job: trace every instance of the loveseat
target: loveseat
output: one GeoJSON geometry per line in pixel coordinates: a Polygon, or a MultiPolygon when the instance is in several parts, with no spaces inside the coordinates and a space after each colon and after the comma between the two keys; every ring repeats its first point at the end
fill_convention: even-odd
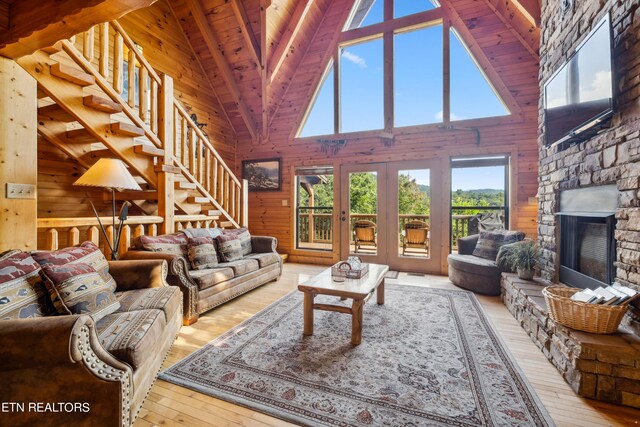
{"type": "MultiPolygon", "coordinates": [[[[133,423],[181,326],[182,308],[180,290],[166,283],[167,263],[161,260],[107,262],[104,258],[95,262],[96,248],[88,242],[79,248],[69,248],[53,253],[67,259],[84,262],[93,257],[89,263],[99,269],[96,263],[102,264],[112,284],[117,304],[97,321],[92,314],[60,314],[55,312],[43,275],[44,268],[30,254],[14,251],[0,255],[0,299],[4,306],[0,305],[0,401],[16,403],[0,415],[0,424],[15,426],[49,425],[128,426],[133,423]]],[[[77,303],[72,310],[83,306],[77,303]]]]}
{"type": "Polygon", "coordinates": [[[502,257],[501,248],[505,249],[514,243],[523,240],[525,236],[522,232],[502,230],[495,230],[469,236],[458,239],[458,252],[450,254],[447,259],[449,280],[456,286],[482,294],[495,296],[501,293],[500,283],[501,273],[507,270],[502,262],[495,262],[502,257]],[[481,236],[488,242],[491,248],[477,248],[481,236]]]}
{"type": "Polygon", "coordinates": [[[169,266],[168,283],[181,289],[183,296],[183,325],[190,325],[198,321],[199,315],[266,283],[277,280],[282,275],[282,259],[276,250],[277,238],[262,236],[251,236],[246,229],[224,230],[217,228],[206,228],[204,229],[186,229],[170,235],[156,236],[141,236],[134,241],[134,246],[124,255],[123,259],[135,260],[158,259],[166,260],[169,266]],[[194,239],[213,239],[216,254],[211,256],[212,268],[195,269],[189,257],[189,245],[194,239]],[[224,259],[225,253],[221,248],[219,242],[224,236],[236,234],[241,241],[242,255],[240,259],[229,261],[224,259]]]}

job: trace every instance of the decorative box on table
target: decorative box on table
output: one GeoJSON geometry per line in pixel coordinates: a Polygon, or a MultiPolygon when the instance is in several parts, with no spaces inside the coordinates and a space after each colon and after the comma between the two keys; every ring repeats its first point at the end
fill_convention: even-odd
{"type": "Polygon", "coordinates": [[[355,257],[350,257],[348,261],[343,261],[339,262],[332,266],[331,271],[331,275],[334,277],[342,277],[350,279],[357,279],[361,278],[367,274],[369,270],[369,263],[362,263],[359,258],[355,257]],[[358,258],[354,259],[351,258],[358,258]]]}

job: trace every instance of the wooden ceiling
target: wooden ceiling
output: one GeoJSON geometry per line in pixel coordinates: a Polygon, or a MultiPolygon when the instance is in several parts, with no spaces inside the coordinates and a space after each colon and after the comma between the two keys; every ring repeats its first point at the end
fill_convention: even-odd
{"type": "MultiPolygon", "coordinates": [[[[344,16],[345,2],[334,0],[171,0],[170,4],[174,14],[202,64],[237,133],[239,141],[265,141],[269,136],[270,126],[280,107],[282,102],[308,102],[308,93],[312,88],[289,88],[302,59],[328,14],[344,16]],[[302,91],[300,97],[285,96],[288,90],[302,91]]],[[[449,0],[441,2],[451,13],[452,20],[467,28],[467,34],[482,51],[492,65],[493,70],[484,69],[491,78],[503,73],[518,73],[517,66],[503,66],[504,59],[513,55],[528,56],[527,63],[533,58],[537,64],[540,31],[535,22],[540,12],[539,0],[449,0]]],[[[297,106],[296,110],[304,110],[307,104],[297,106]]],[[[324,56],[324,51],[307,53],[324,56]]],[[[325,45],[328,49],[331,40],[327,39],[325,45]]]]}

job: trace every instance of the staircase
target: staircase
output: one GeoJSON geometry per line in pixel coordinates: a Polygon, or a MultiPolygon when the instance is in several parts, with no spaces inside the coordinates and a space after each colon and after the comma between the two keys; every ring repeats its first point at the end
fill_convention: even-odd
{"type": "Polygon", "coordinates": [[[19,64],[38,81],[38,131],[41,136],[87,169],[102,157],[120,158],[125,163],[142,188],[142,192],[119,192],[116,199],[133,201],[147,215],[161,215],[158,201],[172,200],[175,205],[172,209],[179,215],[199,215],[222,218],[219,226],[236,228],[246,224],[246,186],[240,182],[174,96],[171,77],[157,74],[117,21],[100,24],[81,34],[18,60],[19,64]],[[162,178],[167,174],[173,175],[172,179],[162,178]]]}

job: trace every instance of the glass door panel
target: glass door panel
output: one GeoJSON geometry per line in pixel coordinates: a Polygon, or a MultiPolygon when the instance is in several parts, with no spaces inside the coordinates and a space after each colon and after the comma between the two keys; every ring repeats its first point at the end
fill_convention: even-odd
{"type": "Polygon", "coordinates": [[[341,258],[345,260],[348,256],[355,255],[368,262],[384,263],[386,258],[386,245],[384,229],[386,214],[386,168],[384,164],[371,164],[367,165],[346,165],[342,167],[341,176],[341,258]]]}
{"type": "Polygon", "coordinates": [[[398,230],[396,244],[400,256],[426,259],[430,258],[430,177],[431,173],[429,169],[413,169],[411,170],[400,170],[397,174],[397,185],[398,208],[396,213],[398,218],[398,230]]]}
{"type": "Polygon", "coordinates": [[[440,261],[441,257],[442,209],[437,208],[443,206],[441,193],[437,178],[441,168],[438,162],[432,160],[388,162],[387,172],[389,179],[387,185],[388,216],[387,225],[389,246],[388,263],[391,269],[410,272],[440,273],[441,269],[440,261]]]}

